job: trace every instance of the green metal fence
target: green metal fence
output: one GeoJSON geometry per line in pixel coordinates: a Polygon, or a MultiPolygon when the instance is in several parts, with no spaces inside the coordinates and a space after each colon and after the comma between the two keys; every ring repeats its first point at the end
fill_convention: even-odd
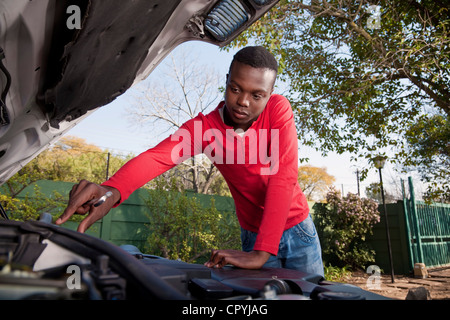
{"type": "Polygon", "coordinates": [[[408,235],[408,245],[410,260],[410,267],[413,268],[414,263],[423,263],[428,267],[436,267],[450,264],[450,205],[435,203],[430,205],[415,199],[413,183],[411,177],[408,178],[409,192],[409,198],[406,194],[405,189],[403,186],[404,202],[404,207],[407,233],[408,235]]]}
{"type": "MultiPolygon", "coordinates": [[[[394,270],[395,274],[408,274],[413,270],[410,266],[410,258],[404,211],[403,206],[403,201],[399,201],[396,203],[390,203],[386,205],[388,219],[394,270]]],[[[375,251],[375,260],[374,264],[380,267],[384,273],[389,274],[390,270],[390,262],[387,241],[385,218],[383,205],[380,205],[378,209],[380,213],[380,222],[374,225],[372,235],[367,235],[366,240],[366,244],[375,251]]]]}

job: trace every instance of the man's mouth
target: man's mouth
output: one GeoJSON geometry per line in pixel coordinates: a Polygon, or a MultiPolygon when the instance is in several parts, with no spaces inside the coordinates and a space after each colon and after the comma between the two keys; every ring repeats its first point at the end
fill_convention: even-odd
{"type": "Polygon", "coordinates": [[[248,115],[246,112],[240,110],[234,109],[232,111],[234,117],[238,119],[243,119],[249,116],[248,115]]]}

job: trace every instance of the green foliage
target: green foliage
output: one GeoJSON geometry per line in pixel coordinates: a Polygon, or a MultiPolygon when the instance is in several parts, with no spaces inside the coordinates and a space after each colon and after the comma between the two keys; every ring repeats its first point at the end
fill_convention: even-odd
{"type": "Polygon", "coordinates": [[[324,266],[324,276],[326,280],[336,282],[340,282],[340,283],[344,282],[350,277],[351,277],[352,273],[349,267],[350,266],[338,267],[330,265],[328,266],[324,266]]]}
{"type": "Polygon", "coordinates": [[[7,212],[9,219],[22,221],[31,220],[38,220],[43,212],[51,213],[54,211],[58,212],[66,207],[67,201],[63,196],[56,191],[49,197],[42,193],[40,189],[36,184],[34,186],[32,195],[27,194],[22,198],[12,198],[9,196],[4,194],[0,194],[0,201],[7,210],[7,212]]]}
{"type": "MultiPolygon", "coordinates": [[[[67,200],[62,195],[55,191],[48,197],[40,191],[35,182],[41,180],[63,181],[76,183],[83,178],[100,184],[106,177],[107,153],[94,145],[87,144],[83,139],[72,137],[64,137],[49,149],[44,151],[31,161],[0,187],[0,202],[11,219],[20,220],[38,219],[43,212],[61,211],[67,204],[67,200]],[[33,191],[23,195],[25,188],[33,186],[33,191]]],[[[111,174],[123,165],[132,155],[125,157],[110,156],[109,161],[109,170],[111,174]]],[[[82,217],[75,215],[71,220],[79,221],[82,217]]]]}
{"type": "MultiPolygon", "coordinates": [[[[426,0],[422,1],[343,1],[339,0],[317,1],[281,0],[264,18],[253,25],[239,38],[233,42],[232,46],[242,46],[252,42],[270,48],[280,61],[280,78],[287,84],[285,94],[293,106],[300,141],[305,145],[312,147],[326,155],[330,152],[342,153],[349,152],[354,160],[369,159],[379,153],[388,153],[393,164],[402,164],[409,161],[410,150],[425,149],[421,143],[420,123],[427,123],[430,128],[440,132],[444,124],[437,121],[422,121],[422,116],[431,119],[430,114],[436,114],[444,118],[450,114],[450,9],[439,1],[426,0]],[[373,28],[368,22],[372,14],[368,9],[370,5],[378,5],[380,9],[380,28],[373,28]]],[[[427,157],[418,157],[419,161],[409,162],[424,174],[426,180],[435,183],[430,185],[432,190],[439,190],[448,196],[450,190],[441,177],[448,177],[449,153],[440,155],[446,160],[439,162],[427,161],[427,157]]],[[[360,174],[363,179],[370,168],[364,168],[360,174]]],[[[444,140],[448,149],[448,135],[444,140]]],[[[448,117],[446,128],[448,133],[448,117]]]]}
{"type": "Polygon", "coordinates": [[[168,183],[162,179],[155,179],[156,189],[150,190],[146,204],[150,211],[149,216],[150,222],[148,226],[150,233],[145,251],[170,259],[178,259],[188,262],[205,262],[209,257],[211,250],[219,248],[226,249],[240,249],[240,227],[233,212],[218,212],[213,199],[209,207],[202,206],[197,198],[188,195],[184,192],[178,192],[174,181],[168,183]]]}
{"type": "MultiPolygon", "coordinates": [[[[379,204],[382,204],[382,201],[381,186],[380,182],[374,182],[365,188],[365,193],[367,197],[368,198],[374,200],[379,204]]],[[[395,195],[388,193],[385,189],[384,192],[385,203],[396,203],[399,199],[395,195]]]]}
{"type": "Polygon", "coordinates": [[[450,203],[450,187],[449,183],[450,171],[450,123],[449,118],[441,115],[423,115],[407,130],[406,135],[409,145],[408,154],[405,158],[404,167],[412,166],[420,168],[422,180],[429,183],[435,187],[428,190],[425,199],[429,201],[440,201],[450,203]]]}
{"type": "Polygon", "coordinates": [[[62,181],[78,183],[80,180],[85,179],[95,183],[101,183],[106,180],[107,170],[110,176],[120,168],[125,162],[134,156],[131,154],[124,156],[108,156],[108,151],[105,151],[94,145],[86,143],[83,139],[75,137],[64,137],[48,149],[44,151],[22,169],[19,174],[26,173],[39,176],[39,179],[43,179],[57,181],[62,181]]]}
{"type": "Polygon", "coordinates": [[[374,251],[369,249],[365,243],[365,239],[367,235],[372,234],[373,225],[379,222],[378,204],[373,200],[362,198],[350,193],[345,197],[341,197],[337,191],[333,190],[327,194],[327,204],[316,204],[314,208],[314,220],[318,230],[322,246],[324,260],[336,266],[344,266],[348,265],[354,268],[364,268],[367,263],[374,262],[374,251]]]}

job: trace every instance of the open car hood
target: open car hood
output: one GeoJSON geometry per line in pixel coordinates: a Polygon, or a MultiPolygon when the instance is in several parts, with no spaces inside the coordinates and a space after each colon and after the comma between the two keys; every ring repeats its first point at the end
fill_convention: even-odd
{"type": "Polygon", "coordinates": [[[2,184],[28,162],[94,110],[111,102],[135,83],[147,77],[160,61],[178,45],[186,41],[195,40],[208,42],[218,46],[224,46],[276,4],[277,0],[79,0],[1,0],[0,5],[0,159],[0,184],[2,184]]]}

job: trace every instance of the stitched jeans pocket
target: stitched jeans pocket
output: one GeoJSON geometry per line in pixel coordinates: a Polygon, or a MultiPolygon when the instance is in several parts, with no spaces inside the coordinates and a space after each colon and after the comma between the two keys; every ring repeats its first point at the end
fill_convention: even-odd
{"type": "Polygon", "coordinates": [[[295,231],[300,238],[300,239],[306,243],[311,243],[315,241],[317,237],[317,232],[314,224],[310,215],[306,219],[299,224],[295,226],[295,231]]]}

